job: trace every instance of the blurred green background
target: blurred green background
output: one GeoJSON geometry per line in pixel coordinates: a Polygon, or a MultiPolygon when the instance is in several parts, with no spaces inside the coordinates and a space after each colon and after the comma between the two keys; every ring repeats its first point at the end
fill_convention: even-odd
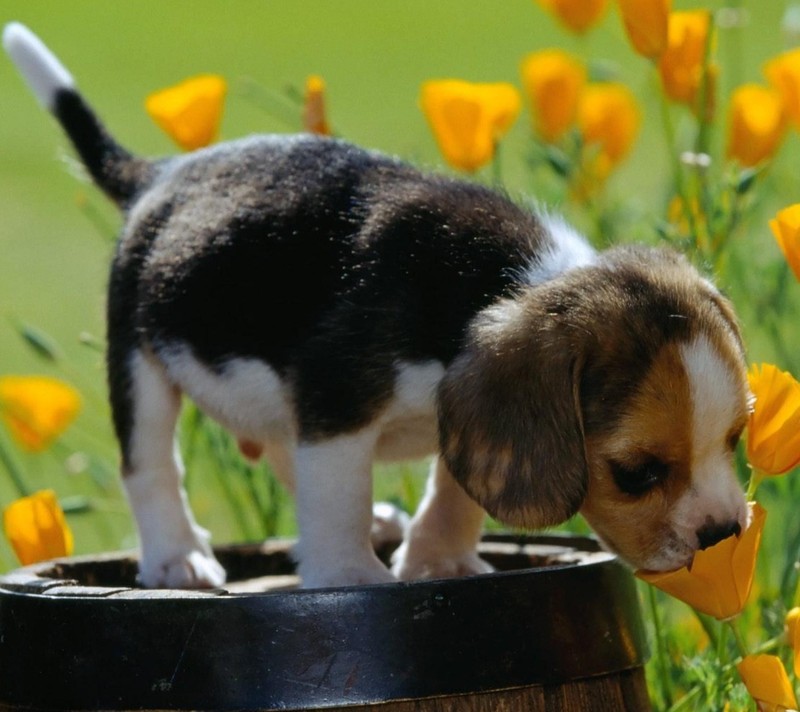
{"type": "MultiPolygon", "coordinates": [[[[593,61],[596,73],[625,80],[643,104],[641,136],[630,158],[608,185],[610,200],[625,207],[630,231],[620,238],[655,240],[654,216],[663,214],[669,177],[661,127],[658,88],[651,65],[632,53],[613,7],[599,26],[582,39],[569,34],[530,0],[486,0],[376,2],[368,0],[307,0],[276,2],[261,0],[152,0],[47,2],[43,0],[3,0],[0,21],[20,20],[40,35],[74,74],[82,91],[120,141],[135,152],[155,156],[176,150],[144,112],[143,101],[148,93],[200,72],[221,73],[231,83],[220,138],[229,139],[256,132],[290,131],[298,128],[252,100],[253,85],[280,96],[290,87],[300,88],[308,74],[320,73],[327,81],[329,117],[337,133],[359,144],[405,157],[423,166],[445,171],[417,102],[420,83],[429,78],[457,77],[475,81],[509,81],[519,86],[519,62],[528,51],[558,45],[593,61]]],[[[31,487],[54,486],[61,497],[90,496],[92,514],[72,517],[78,552],[133,545],[132,526],[115,477],[116,454],[106,405],[102,350],[104,289],[118,215],[96,190],[75,176],[71,150],[55,123],[40,108],[4,55],[0,66],[0,373],[52,373],[73,382],[85,396],[85,409],[60,446],[46,455],[18,457],[31,487]],[[58,342],[64,355],[56,365],[37,359],[17,333],[20,323],[34,326],[58,342]]],[[[743,269],[749,279],[785,279],[785,267],[766,227],[766,217],[783,205],[800,199],[800,142],[793,132],[764,185],[759,213],[765,219],[753,221],[746,243],[731,249],[740,271],[720,275],[740,309],[754,360],[778,358],[770,341],[759,331],[760,310],[770,306],[750,297],[752,283],[737,283],[743,269]]],[[[789,42],[780,25],[787,5],[777,0],[743,3],[749,21],[742,27],[720,30],[718,51],[725,68],[721,78],[716,149],[724,138],[724,96],[736,83],[760,79],[760,65],[789,42]]],[[[525,110],[503,146],[503,172],[509,192],[560,201],[559,192],[537,184],[526,167],[531,122],[525,110]]],[[[220,480],[211,476],[208,487],[193,487],[195,509],[219,542],[258,533],[231,522],[232,509],[221,502],[220,480]]],[[[419,495],[420,465],[412,478],[404,468],[392,468],[380,493],[409,500],[419,495]]],[[[797,354],[796,307],[786,304],[789,355],[797,354]]],[[[0,471],[0,506],[16,496],[0,471]]],[[[14,563],[7,546],[0,543],[0,566],[14,563]]],[[[291,531],[290,519],[282,513],[278,530],[291,531]]],[[[800,301],[800,286],[788,292],[795,303],[800,301]]],[[[677,8],[696,7],[694,2],[674,2],[677,8]]]]}

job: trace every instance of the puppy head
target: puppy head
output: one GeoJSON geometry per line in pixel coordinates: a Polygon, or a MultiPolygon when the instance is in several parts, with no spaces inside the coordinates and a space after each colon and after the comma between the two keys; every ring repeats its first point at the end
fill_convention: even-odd
{"type": "Polygon", "coordinates": [[[441,453],[457,480],[492,516],[510,525],[533,528],[560,523],[580,510],[606,545],[636,568],[670,570],[689,563],[694,552],[746,527],[747,508],[733,469],[733,451],[748,417],[749,399],[743,348],[731,307],[683,258],[666,251],[626,248],[606,252],[596,265],[575,270],[489,307],[474,323],[468,348],[449,368],[438,391],[441,453]]]}

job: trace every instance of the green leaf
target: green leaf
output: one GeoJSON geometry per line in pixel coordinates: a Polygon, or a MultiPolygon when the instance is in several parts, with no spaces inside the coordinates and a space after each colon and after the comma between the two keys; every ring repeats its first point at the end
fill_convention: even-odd
{"type": "Polygon", "coordinates": [[[19,323],[14,325],[23,340],[36,355],[45,360],[53,363],[57,362],[63,358],[63,351],[57,342],[49,335],[37,327],[23,323],[19,323]]]}

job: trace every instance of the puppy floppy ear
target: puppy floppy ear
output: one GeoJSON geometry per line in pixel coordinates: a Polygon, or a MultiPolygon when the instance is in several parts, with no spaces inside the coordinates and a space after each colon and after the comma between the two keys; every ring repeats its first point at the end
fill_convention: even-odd
{"type": "Polygon", "coordinates": [[[440,450],[449,468],[462,487],[496,519],[513,526],[535,528],[556,524],[568,519],[580,508],[588,487],[588,472],[578,388],[583,360],[582,348],[571,335],[572,329],[535,297],[504,300],[486,310],[473,326],[468,347],[448,368],[438,390],[440,450]]]}

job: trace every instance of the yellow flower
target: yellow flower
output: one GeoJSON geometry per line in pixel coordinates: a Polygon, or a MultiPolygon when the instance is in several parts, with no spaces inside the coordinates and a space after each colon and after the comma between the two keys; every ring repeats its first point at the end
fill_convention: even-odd
{"type": "Polygon", "coordinates": [[[786,125],[783,99],[777,91],[755,84],[746,84],[737,88],[732,94],[729,113],[727,156],[745,167],[752,167],[772,157],[776,152],[785,134],[786,125]]]}
{"type": "Polygon", "coordinates": [[[587,86],[581,98],[578,110],[578,126],[585,145],[596,149],[589,170],[595,177],[601,180],[607,177],[610,173],[628,154],[638,133],[640,122],[640,112],[636,99],[627,87],[619,83],[600,83],[587,86]]]}
{"type": "Polygon", "coordinates": [[[311,75],[306,79],[303,112],[302,118],[304,130],[311,133],[328,136],[332,134],[327,120],[325,108],[325,82],[319,75],[311,75]]]}
{"type": "Polygon", "coordinates": [[[729,619],[739,614],[745,605],[752,586],[757,553],[760,543],[766,512],[758,503],[751,503],[751,521],[747,529],[738,536],[731,536],[706,549],[697,551],[690,566],[670,572],[636,572],[638,577],[688,604],[697,610],[720,620],[729,619]]]}
{"type": "Polygon", "coordinates": [[[0,417],[6,425],[15,441],[24,449],[30,452],[39,452],[44,450],[72,423],[80,409],[81,400],[77,391],[69,385],[57,379],[44,376],[2,376],[0,380],[0,417]]]}
{"type": "Polygon", "coordinates": [[[663,87],[668,97],[674,101],[686,104],[696,109],[699,99],[698,95],[703,79],[704,62],[710,23],[710,13],[704,9],[696,11],[674,12],[669,14],[667,47],[662,54],[658,65],[663,87]]]}
{"type": "Polygon", "coordinates": [[[146,98],[145,107],[152,119],[183,149],[192,150],[209,145],[217,136],[221,119],[227,84],[222,77],[215,75],[200,75],[186,80],[176,85],[151,94],[146,98]]]}
{"type": "Polygon", "coordinates": [[[73,548],[73,536],[53,491],[43,490],[17,500],[8,506],[4,512],[4,530],[22,565],[28,565],[43,560],[71,555],[73,548]]]}
{"type": "Polygon", "coordinates": [[[761,364],[760,368],[754,364],[748,374],[749,385],[755,399],[747,430],[747,456],[752,466],[762,473],[769,475],[781,474],[795,467],[800,461],[800,384],[789,373],[781,371],[772,364],[761,364]]]}
{"type": "Polygon", "coordinates": [[[600,20],[607,8],[608,0],[538,0],[539,4],[554,15],[569,29],[578,34],[583,34],[593,25],[600,20]]]}
{"type": "Polygon", "coordinates": [[[473,172],[493,158],[496,143],[512,125],[518,115],[521,103],[518,91],[509,83],[472,83],[453,79],[428,81],[422,85],[421,106],[432,129],[439,147],[448,163],[457,168],[473,172]]]}
{"type": "Polygon", "coordinates": [[[559,49],[547,49],[527,55],[521,65],[523,85],[531,106],[534,132],[545,141],[551,143],[557,142],[575,122],[580,97],[586,81],[586,70],[583,63],[568,53],[559,49]]]}
{"type": "Polygon", "coordinates": [[[774,655],[746,655],[737,666],[738,672],[750,695],[756,701],[759,712],[784,712],[788,709],[797,709],[797,702],[788,676],[780,658],[774,655]]]}
{"type": "Polygon", "coordinates": [[[794,656],[794,674],[800,676],[800,607],[795,607],[788,612],[786,618],[786,623],[788,643],[792,647],[794,656]]]}
{"type": "Polygon", "coordinates": [[[636,52],[645,57],[651,59],[658,59],[667,47],[668,31],[668,22],[671,0],[618,0],[619,8],[627,35],[636,52]]]}
{"type": "Polygon", "coordinates": [[[800,129],[800,48],[788,51],[769,61],[764,65],[764,73],[772,86],[780,93],[783,98],[788,116],[792,120],[796,127],[800,129]]]}
{"type": "Polygon", "coordinates": [[[800,280],[800,202],[779,211],[773,220],[768,223],[787,261],[798,280],[800,280]]]}

